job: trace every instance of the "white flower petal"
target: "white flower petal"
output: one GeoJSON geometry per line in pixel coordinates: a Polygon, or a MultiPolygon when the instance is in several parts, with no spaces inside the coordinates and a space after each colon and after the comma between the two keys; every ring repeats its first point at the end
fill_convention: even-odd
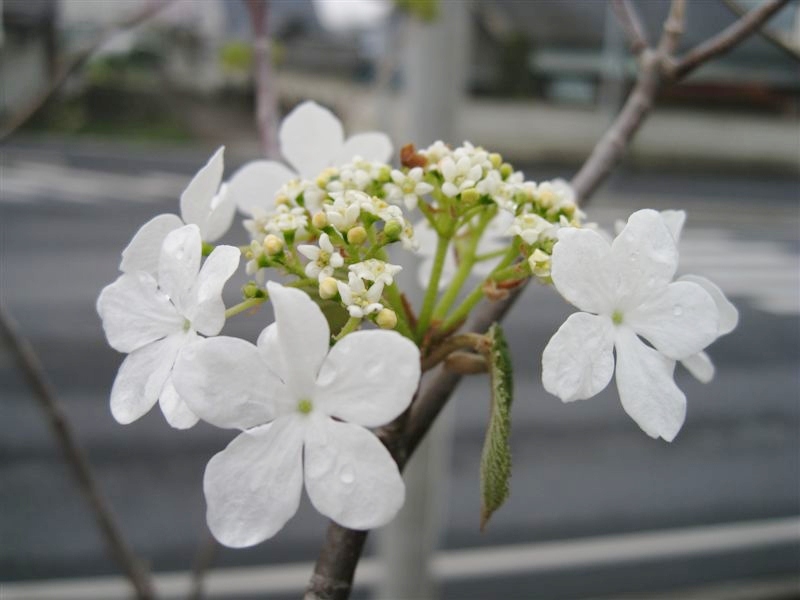
{"type": "Polygon", "coordinates": [[[416,345],[396,332],[384,331],[359,331],[346,336],[332,348],[321,368],[317,381],[317,392],[314,397],[315,407],[329,415],[367,427],[375,427],[390,422],[408,407],[417,388],[420,375],[419,351],[416,345]]]}
{"type": "Polygon", "coordinates": [[[207,520],[210,530],[219,542],[230,547],[245,547],[254,545],[275,535],[298,510],[302,486],[302,447],[304,428],[298,425],[295,417],[285,417],[268,426],[241,433],[226,448],[211,459],[206,467],[203,484],[207,505],[207,520]]]}
{"type": "Polygon", "coordinates": [[[202,230],[207,218],[211,211],[212,200],[216,195],[221,183],[224,165],[224,147],[220,147],[210,158],[205,166],[198,171],[181,195],[180,202],[181,215],[185,223],[198,225],[202,230]]]}
{"type": "Polygon", "coordinates": [[[123,272],[145,271],[155,277],[157,276],[161,246],[168,233],[185,225],[178,216],[173,214],[162,214],[155,217],[146,223],[139,229],[123,252],[119,269],[123,272]]]}
{"type": "Polygon", "coordinates": [[[615,297],[614,282],[608,271],[608,259],[611,248],[599,233],[589,229],[564,228],[559,231],[558,240],[554,247],[552,256],[551,277],[556,288],[565,299],[578,308],[587,312],[610,314],[613,307],[615,297]]]}
{"type": "Polygon", "coordinates": [[[709,356],[704,352],[700,352],[685,358],[680,361],[687,370],[697,379],[703,383],[708,383],[713,379],[715,372],[714,366],[709,356]]]}
{"type": "Polygon", "coordinates": [[[170,426],[177,429],[187,429],[195,425],[199,419],[182,399],[173,384],[170,376],[165,383],[158,400],[161,410],[170,426]]]}
{"type": "Polygon", "coordinates": [[[285,400],[285,388],[279,379],[266,365],[254,345],[241,339],[223,336],[201,340],[184,348],[176,362],[172,378],[176,389],[192,411],[203,420],[218,427],[245,429],[267,423],[277,416],[276,408],[285,400]]]}
{"type": "Polygon", "coordinates": [[[278,339],[278,329],[277,324],[273,322],[265,328],[258,337],[256,345],[263,361],[265,362],[272,372],[276,374],[282,381],[286,381],[285,374],[286,370],[283,364],[283,360],[281,348],[278,339]]]}
{"type": "Polygon", "coordinates": [[[280,127],[279,136],[282,154],[304,179],[313,179],[340,154],[344,141],[344,135],[341,123],[330,111],[311,101],[307,101],[299,105],[285,118],[280,127]]]}
{"type": "Polygon", "coordinates": [[[542,355],[542,381],[545,389],[565,402],[589,398],[603,390],[608,384],[614,372],[613,341],[613,327],[608,318],[582,313],[574,313],[564,323],[549,341],[542,355]]]}
{"type": "Polygon", "coordinates": [[[718,334],[721,336],[729,333],[738,326],[739,315],[738,311],[734,305],[730,302],[720,288],[715,284],[706,278],[695,275],[684,275],[677,280],[695,283],[701,286],[713,299],[717,307],[719,314],[718,334]]]}
{"type": "Polygon", "coordinates": [[[614,308],[628,309],[636,306],[639,302],[655,293],[672,281],[678,262],[678,253],[675,240],[658,212],[650,209],[636,211],[630,216],[626,225],[612,243],[609,266],[615,274],[616,282],[616,297],[624,301],[622,305],[614,308]]]}
{"type": "Polygon", "coordinates": [[[115,349],[121,352],[131,352],[168,335],[182,330],[184,320],[164,293],[158,290],[158,283],[149,273],[138,271],[121,275],[116,281],[103,289],[97,301],[97,310],[102,320],[104,330],[109,343],[115,349]]]}
{"type": "Polygon", "coordinates": [[[236,209],[236,205],[234,199],[229,190],[227,184],[223,184],[220,188],[216,196],[212,199],[210,211],[203,222],[197,223],[200,228],[201,234],[204,241],[213,242],[222,237],[230,228],[233,221],[236,209]]]}
{"type": "Polygon", "coordinates": [[[330,332],[327,322],[318,306],[302,291],[285,287],[273,282],[267,282],[267,289],[274,308],[278,342],[280,347],[286,385],[293,391],[297,400],[311,398],[314,392],[317,375],[329,348],[330,332]]]}
{"type": "Polygon", "coordinates": [[[674,282],[665,287],[660,294],[647,299],[632,310],[624,314],[624,323],[650,342],[657,350],[669,358],[680,359],[700,351],[716,339],[718,328],[718,311],[710,295],[699,285],[689,282],[674,282]]]}
{"type": "Polygon", "coordinates": [[[305,483],[310,500],[317,510],[341,525],[352,529],[365,530],[381,526],[392,520],[404,502],[405,487],[397,466],[388,451],[374,434],[358,425],[340,422],[320,416],[311,420],[312,426],[308,429],[305,440],[305,483]]]}
{"type": "Polygon", "coordinates": [[[259,209],[268,212],[274,211],[274,196],[281,186],[295,178],[296,174],[284,165],[274,161],[259,160],[247,163],[234,173],[227,184],[229,194],[241,212],[252,215],[259,209]]]}
{"type": "Polygon", "coordinates": [[[196,280],[200,267],[202,248],[202,242],[199,229],[196,225],[187,225],[168,234],[163,242],[159,259],[158,278],[159,287],[170,299],[181,312],[190,305],[190,291],[196,280]]]}
{"type": "Polygon", "coordinates": [[[180,348],[192,338],[182,333],[177,333],[147,345],[129,354],[120,367],[112,388],[110,403],[112,415],[120,424],[128,424],[138,419],[150,410],[159,398],[171,371],[180,348]]]}
{"type": "Polygon", "coordinates": [[[682,210],[665,210],[660,211],[660,215],[674,239],[676,244],[679,243],[682,231],[686,218],[686,212],[682,210]]]}
{"type": "Polygon", "coordinates": [[[673,381],[674,362],[643,343],[629,327],[617,327],[615,343],[617,355],[616,380],[621,402],[628,415],[651,437],[661,437],[667,441],[672,441],[682,426],[686,415],[686,397],[673,381]]]}
{"type": "Polygon", "coordinates": [[[223,327],[225,320],[225,306],[221,295],[224,285],[236,270],[239,264],[241,254],[238,248],[222,245],[215,248],[205,261],[200,271],[189,295],[189,301],[191,308],[187,309],[186,316],[191,322],[192,327],[204,335],[209,336],[217,335],[223,327]]]}
{"type": "Polygon", "coordinates": [[[390,160],[393,149],[391,141],[386,134],[379,132],[366,132],[351,136],[345,142],[338,156],[332,157],[332,164],[335,165],[345,164],[352,161],[354,157],[358,156],[367,161],[387,162],[390,160]]]}

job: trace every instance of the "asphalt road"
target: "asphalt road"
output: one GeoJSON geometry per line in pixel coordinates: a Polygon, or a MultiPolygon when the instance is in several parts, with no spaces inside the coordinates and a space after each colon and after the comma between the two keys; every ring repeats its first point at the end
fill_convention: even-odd
{"type": "MultiPolygon", "coordinates": [[[[677,380],[689,399],[687,423],[673,444],[649,440],[623,412],[613,388],[586,402],[565,405],[540,388],[538,361],[545,343],[571,310],[551,290],[532,286],[505,322],[515,364],[512,495],[483,535],[478,533],[478,465],[487,410],[487,384],[482,378],[470,378],[457,393],[447,508],[443,517],[442,548],[461,549],[770,519],[800,515],[800,341],[798,180],[786,178],[621,173],[610,182],[589,210],[603,224],[643,206],[685,208],[689,213],[680,270],[716,278],[740,308],[740,328],[710,348],[718,373],[712,384],[700,385],[681,370],[677,380]]],[[[100,289],[116,278],[120,252],[137,228],[154,214],[177,211],[177,193],[206,156],[203,151],[176,153],[27,144],[5,147],[0,178],[0,295],[42,360],[131,544],[159,571],[187,570],[206,535],[201,481],[205,462],[231,439],[233,434],[201,424],[185,433],[170,429],[157,409],[131,426],[119,426],[110,416],[107,399],[121,356],[107,346],[93,305],[100,289]]],[[[0,582],[117,573],[107,556],[89,513],[58,453],[40,411],[4,347],[0,352],[0,582]]],[[[792,575],[800,572],[800,544],[796,542],[624,563],[613,567],[600,565],[478,580],[468,577],[448,581],[443,590],[451,598],[527,597],[558,598],[600,597],[730,580],[792,575]]],[[[313,560],[326,523],[304,500],[300,512],[275,539],[248,550],[221,550],[216,566],[250,565],[313,560]]],[[[269,319],[267,312],[231,319],[223,333],[254,339],[269,319]]],[[[557,174],[549,167],[526,169],[535,179],[557,174]]],[[[236,302],[237,283],[228,286],[229,303],[236,302]]],[[[244,239],[237,230],[230,240],[244,239]]]]}

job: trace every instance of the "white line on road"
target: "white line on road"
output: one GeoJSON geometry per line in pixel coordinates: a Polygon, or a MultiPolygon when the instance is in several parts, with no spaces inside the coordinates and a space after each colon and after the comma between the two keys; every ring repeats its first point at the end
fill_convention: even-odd
{"type": "MultiPolygon", "coordinates": [[[[785,518],[584,538],[534,543],[445,551],[435,554],[432,566],[433,573],[440,580],[472,579],[601,566],[707,555],[789,544],[800,543],[800,517],[785,518]]],[[[292,563],[281,565],[216,569],[208,573],[205,583],[206,598],[217,598],[250,596],[264,597],[270,594],[298,593],[304,588],[313,569],[313,563],[292,563]]],[[[2,600],[110,600],[130,598],[131,588],[123,577],[99,577],[95,578],[50,580],[43,582],[0,583],[2,600]]],[[[185,572],[155,574],[154,578],[159,597],[167,599],[185,597],[190,588],[190,574],[185,572]]],[[[382,575],[382,567],[376,559],[366,559],[360,562],[356,576],[356,586],[372,586],[379,582],[382,575]]]]}

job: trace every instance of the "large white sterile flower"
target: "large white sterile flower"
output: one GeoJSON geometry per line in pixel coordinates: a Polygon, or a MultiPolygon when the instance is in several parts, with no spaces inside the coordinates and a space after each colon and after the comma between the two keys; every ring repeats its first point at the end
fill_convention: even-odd
{"type": "MultiPolygon", "coordinates": [[[[690,281],[699,285],[705,289],[715,302],[719,313],[718,337],[728,334],[737,326],[739,317],[737,309],[728,299],[720,288],[705,277],[687,274],[678,278],[679,281],[690,281]]],[[[715,368],[709,356],[704,350],[693,355],[684,358],[679,361],[695,378],[704,383],[708,383],[714,378],[715,368]]],[[[659,214],[675,240],[676,245],[679,245],[687,214],[682,210],[662,210],[659,214]]],[[[615,223],[615,230],[618,234],[625,226],[625,222],[618,219],[615,223]]]]}
{"type": "Polygon", "coordinates": [[[168,233],[181,227],[185,224],[194,224],[198,226],[202,240],[209,242],[216,241],[226,233],[232,224],[235,211],[235,205],[225,184],[221,184],[224,166],[224,147],[220,147],[211,157],[205,166],[198,171],[181,195],[180,202],[181,217],[173,214],[159,214],[142,226],[122,253],[120,268],[121,272],[145,271],[153,275],[157,274],[161,245],[168,233]]]}
{"type": "Polygon", "coordinates": [[[672,379],[675,361],[697,353],[717,337],[719,314],[713,299],[700,285],[689,281],[672,281],[678,262],[675,240],[659,214],[652,210],[641,210],[631,215],[626,226],[611,244],[592,229],[563,228],[553,250],[551,276],[556,289],[571,303],[583,311],[571,315],[550,340],[542,356],[542,378],[545,388],[566,402],[591,397],[606,387],[615,371],[614,350],[616,354],[616,382],[623,408],[648,435],[672,441],[685,420],[686,398],[672,379]]]}
{"type": "Polygon", "coordinates": [[[205,470],[204,483],[209,528],[221,543],[234,547],[251,546],[275,535],[297,511],[303,483],[315,508],[341,525],[355,529],[369,529],[389,523],[403,504],[405,488],[396,463],[377,437],[366,428],[388,423],[408,408],[420,377],[419,352],[414,344],[393,331],[363,331],[347,335],[329,350],[330,330],[320,308],[303,292],[268,282],[268,292],[275,309],[276,321],[262,332],[256,344],[224,336],[205,340],[184,349],[175,368],[176,387],[195,413],[214,426],[244,430],[224,450],[213,457],[205,470]]]}
{"type": "Polygon", "coordinates": [[[111,412],[119,423],[128,424],[143,416],[158,401],[167,421],[175,428],[186,428],[196,424],[197,418],[177,394],[172,384],[172,369],[180,349],[198,339],[198,333],[211,336],[220,332],[225,320],[225,309],[221,296],[223,286],[239,265],[240,251],[232,246],[217,246],[200,268],[202,244],[199,228],[194,224],[184,226],[167,234],[161,247],[156,274],[141,270],[123,274],[113,283],[103,289],[97,301],[97,307],[108,342],[116,350],[129,354],[120,367],[111,392],[111,412]]]}
{"type": "MultiPolygon", "coordinates": [[[[696,275],[683,275],[677,280],[682,281],[689,281],[697,284],[704,288],[714,301],[719,313],[718,337],[729,333],[737,326],[739,317],[737,309],[727,298],[722,290],[715,284],[706,278],[696,275]]],[[[706,352],[702,351],[680,360],[681,364],[696,378],[704,383],[708,383],[713,378],[715,371],[713,363],[706,352]]],[[[678,245],[686,217],[685,211],[673,210],[665,210],[660,212],[662,219],[675,240],[678,245]]]]}
{"type": "Polygon", "coordinates": [[[330,111],[311,101],[306,101],[295,108],[282,122],[279,132],[281,152],[295,171],[276,161],[262,160],[250,162],[239,169],[229,181],[229,188],[239,209],[251,215],[257,207],[268,211],[272,209],[275,194],[281,186],[294,179],[313,179],[327,167],[345,164],[357,156],[369,161],[388,161],[392,152],[392,143],[385,134],[378,132],[369,132],[353,135],[345,140],[342,124],[330,111]]]}

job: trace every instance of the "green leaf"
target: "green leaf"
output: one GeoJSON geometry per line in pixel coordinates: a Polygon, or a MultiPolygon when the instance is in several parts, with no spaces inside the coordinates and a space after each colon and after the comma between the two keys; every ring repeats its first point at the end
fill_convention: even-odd
{"type": "Polygon", "coordinates": [[[491,396],[490,417],[482,452],[480,476],[481,482],[481,516],[480,529],[483,531],[491,516],[504,502],[509,494],[509,481],[511,474],[511,455],[509,439],[510,433],[510,412],[513,384],[511,360],[505,338],[500,325],[496,323],[491,326],[487,335],[490,344],[486,356],[488,362],[491,387],[491,396]]]}

